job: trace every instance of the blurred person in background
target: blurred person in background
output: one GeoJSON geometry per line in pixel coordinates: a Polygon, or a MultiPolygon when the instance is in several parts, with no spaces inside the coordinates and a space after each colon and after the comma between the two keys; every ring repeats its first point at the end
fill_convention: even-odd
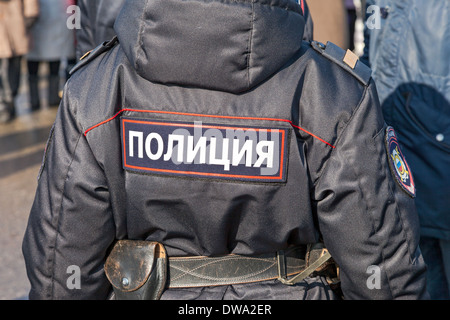
{"type": "Polygon", "coordinates": [[[39,14],[39,5],[38,0],[0,0],[0,59],[7,62],[8,66],[5,80],[0,75],[0,122],[6,122],[13,119],[16,113],[14,101],[19,89],[22,57],[29,51],[28,30],[37,18],[39,14]],[[6,85],[9,85],[10,95],[6,91],[6,85]]]}
{"type": "Polygon", "coordinates": [[[76,38],[76,30],[81,26],[77,26],[77,22],[80,22],[80,20],[73,20],[73,14],[75,14],[75,19],[82,19],[76,15],[76,11],[79,7],[78,4],[78,0],[65,0],[66,2],[67,8],[66,12],[69,16],[69,20],[67,25],[70,30],[71,28],[74,42],[74,47],[71,56],[67,58],[67,63],[65,67],[65,74],[66,82],[70,77],[70,72],[73,67],[77,64],[76,47],[77,43],[76,38]],[[73,9],[75,5],[77,8],[73,9]]]}
{"type": "Polygon", "coordinates": [[[347,12],[348,22],[349,45],[349,49],[353,51],[355,48],[355,25],[357,18],[357,12],[354,0],[345,0],[345,7],[347,12]]]}
{"type": "Polygon", "coordinates": [[[349,34],[348,27],[347,10],[345,6],[344,0],[308,0],[308,5],[311,17],[314,24],[314,30],[313,34],[314,40],[321,42],[325,44],[329,41],[344,49],[349,49],[349,34]]]}
{"type": "Polygon", "coordinates": [[[30,51],[27,56],[28,64],[30,100],[31,110],[34,111],[41,109],[41,98],[38,85],[39,83],[39,71],[40,67],[43,63],[47,63],[49,68],[48,85],[48,106],[58,106],[61,100],[59,92],[60,86],[60,67],[63,60],[70,59],[75,57],[75,35],[73,31],[67,27],[67,18],[68,20],[67,7],[71,2],[58,0],[39,0],[41,13],[39,18],[30,30],[31,42],[30,51]]]}
{"type": "Polygon", "coordinates": [[[81,17],[81,28],[78,29],[76,33],[77,42],[76,53],[78,60],[85,54],[105,41],[111,40],[115,36],[114,25],[117,16],[125,1],[126,0],[78,0],[77,3],[80,9],[81,17]]]}
{"type": "Polygon", "coordinates": [[[395,127],[402,145],[402,149],[415,175],[417,190],[416,204],[420,219],[421,231],[420,247],[428,268],[427,280],[429,293],[432,299],[449,299],[450,261],[450,97],[450,1],[430,0],[368,0],[367,5],[364,55],[361,59],[373,69],[373,77],[377,85],[385,119],[388,124],[395,127]]]}

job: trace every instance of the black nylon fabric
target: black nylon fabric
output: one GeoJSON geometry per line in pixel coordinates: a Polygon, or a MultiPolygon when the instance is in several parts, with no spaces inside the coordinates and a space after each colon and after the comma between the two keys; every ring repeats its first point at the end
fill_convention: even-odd
{"type": "MultiPolygon", "coordinates": [[[[158,26],[167,24],[160,15],[135,26],[140,17],[165,13],[170,19],[174,0],[141,2],[129,1],[117,22],[120,44],[90,61],[73,74],[66,87],[42,171],[23,246],[31,288],[30,299],[105,299],[111,289],[102,269],[109,249],[119,239],[162,241],[169,256],[242,254],[247,255],[275,252],[291,246],[315,243],[321,235],[331,254],[341,267],[342,287],[346,299],[416,299],[425,297],[425,267],[418,246],[418,223],[413,200],[400,187],[390,171],[384,141],[386,128],[373,82],[363,84],[350,72],[313,49],[308,42],[290,43],[299,31],[290,29],[290,20],[277,19],[291,16],[302,25],[295,1],[183,1],[185,15],[174,24],[193,26],[199,18],[192,8],[215,7],[229,17],[248,16],[252,5],[259,21],[251,31],[257,33],[277,34],[263,21],[280,21],[280,29],[286,34],[286,47],[277,42],[254,41],[255,60],[248,71],[230,67],[230,57],[217,56],[213,53],[224,44],[212,41],[210,54],[192,52],[187,59],[164,47],[172,48],[173,33],[165,34],[158,26]],[[288,129],[287,178],[285,183],[238,182],[211,178],[195,178],[139,173],[124,170],[120,121],[124,118],[157,121],[288,129]],[[77,265],[81,272],[81,290],[70,290],[67,286],[67,267],[77,265]],[[375,289],[367,285],[371,266],[378,267],[380,287],[375,289]],[[207,70],[188,76],[191,65],[198,67],[201,63],[207,70]],[[157,39],[158,47],[153,58],[150,39],[157,39]],[[173,65],[157,52],[165,52],[175,60],[173,65]],[[279,48],[279,54],[272,56],[273,44],[279,48]],[[214,66],[223,64],[222,71],[218,73],[214,66]],[[153,35],[149,25],[158,31],[153,35]],[[144,50],[136,44],[148,45],[144,50]]],[[[167,299],[270,299],[330,299],[334,297],[321,278],[310,278],[289,288],[276,281],[226,287],[167,290],[162,296],[167,299]]],[[[233,38],[236,25],[208,26],[233,38]]],[[[232,46],[227,53],[235,52],[235,67],[240,65],[243,51],[232,46]]],[[[195,35],[194,29],[186,29],[185,33],[195,35]]]]}
{"type": "Polygon", "coordinates": [[[160,0],[156,1],[127,2],[119,16],[115,28],[120,41],[124,43],[124,51],[140,75],[150,81],[222,90],[232,92],[240,92],[250,89],[264,80],[281,68],[301,46],[305,23],[300,6],[292,1],[282,0],[260,1],[193,1],[160,0]],[[129,16],[138,17],[130,20],[129,16]]]}

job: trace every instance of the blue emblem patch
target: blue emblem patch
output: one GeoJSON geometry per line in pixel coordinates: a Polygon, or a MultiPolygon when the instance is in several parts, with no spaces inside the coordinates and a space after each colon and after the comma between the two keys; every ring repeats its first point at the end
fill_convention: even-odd
{"type": "Polygon", "coordinates": [[[409,195],[414,198],[416,195],[416,190],[414,181],[411,170],[404,157],[401,151],[394,128],[388,127],[386,130],[386,146],[388,154],[388,160],[391,171],[394,176],[396,180],[404,191],[409,195]]]}
{"type": "Polygon", "coordinates": [[[189,123],[179,122],[169,122],[145,119],[121,118],[123,168],[136,173],[149,173],[173,176],[220,179],[249,182],[273,182],[282,183],[287,181],[288,144],[289,128],[246,127],[230,125],[207,124],[200,122],[189,123]]]}

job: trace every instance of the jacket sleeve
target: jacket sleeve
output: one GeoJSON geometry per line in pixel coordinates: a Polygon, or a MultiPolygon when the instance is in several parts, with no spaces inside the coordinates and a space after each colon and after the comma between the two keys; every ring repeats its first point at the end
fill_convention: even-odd
{"type": "Polygon", "coordinates": [[[346,299],[416,299],[427,298],[425,282],[425,266],[418,246],[419,240],[419,224],[413,198],[402,189],[390,169],[385,143],[386,126],[383,119],[375,87],[373,81],[366,89],[360,104],[338,137],[336,146],[316,186],[315,191],[319,227],[325,244],[340,268],[342,289],[346,299]]]}
{"type": "Polygon", "coordinates": [[[60,108],[46,149],[35,198],[31,211],[22,247],[29,279],[31,284],[30,299],[106,299],[110,288],[103,270],[103,266],[108,249],[114,241],[115,231],[111,210],[109,193],[104,172],[97,162],[87,142],[70,104],[66,93],[60,108]]]}

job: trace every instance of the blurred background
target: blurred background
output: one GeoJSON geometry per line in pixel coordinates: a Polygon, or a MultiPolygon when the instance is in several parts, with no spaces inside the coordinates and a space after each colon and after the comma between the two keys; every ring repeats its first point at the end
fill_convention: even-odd
{"type": "MultiPolygon", "coordinates": [[[[26,298],[28,291],[28,284],[21,249],[21,244],[29,213],[37,184],[37,176],[43,156],[43,153],[50,129],[56,116],[57,108],[49,108],[44,100],[42,110],[33,113],[29,112],[29,104],[27,94],[28,86],[26,82],[22,80],[16,101],[17,115],[14,120],[5,124],[0,124],[0,299],[21,299],[26,298]]],[[[44,96],[47,85],[44,81],[40,81],[40,90],[44,96]]]]}

